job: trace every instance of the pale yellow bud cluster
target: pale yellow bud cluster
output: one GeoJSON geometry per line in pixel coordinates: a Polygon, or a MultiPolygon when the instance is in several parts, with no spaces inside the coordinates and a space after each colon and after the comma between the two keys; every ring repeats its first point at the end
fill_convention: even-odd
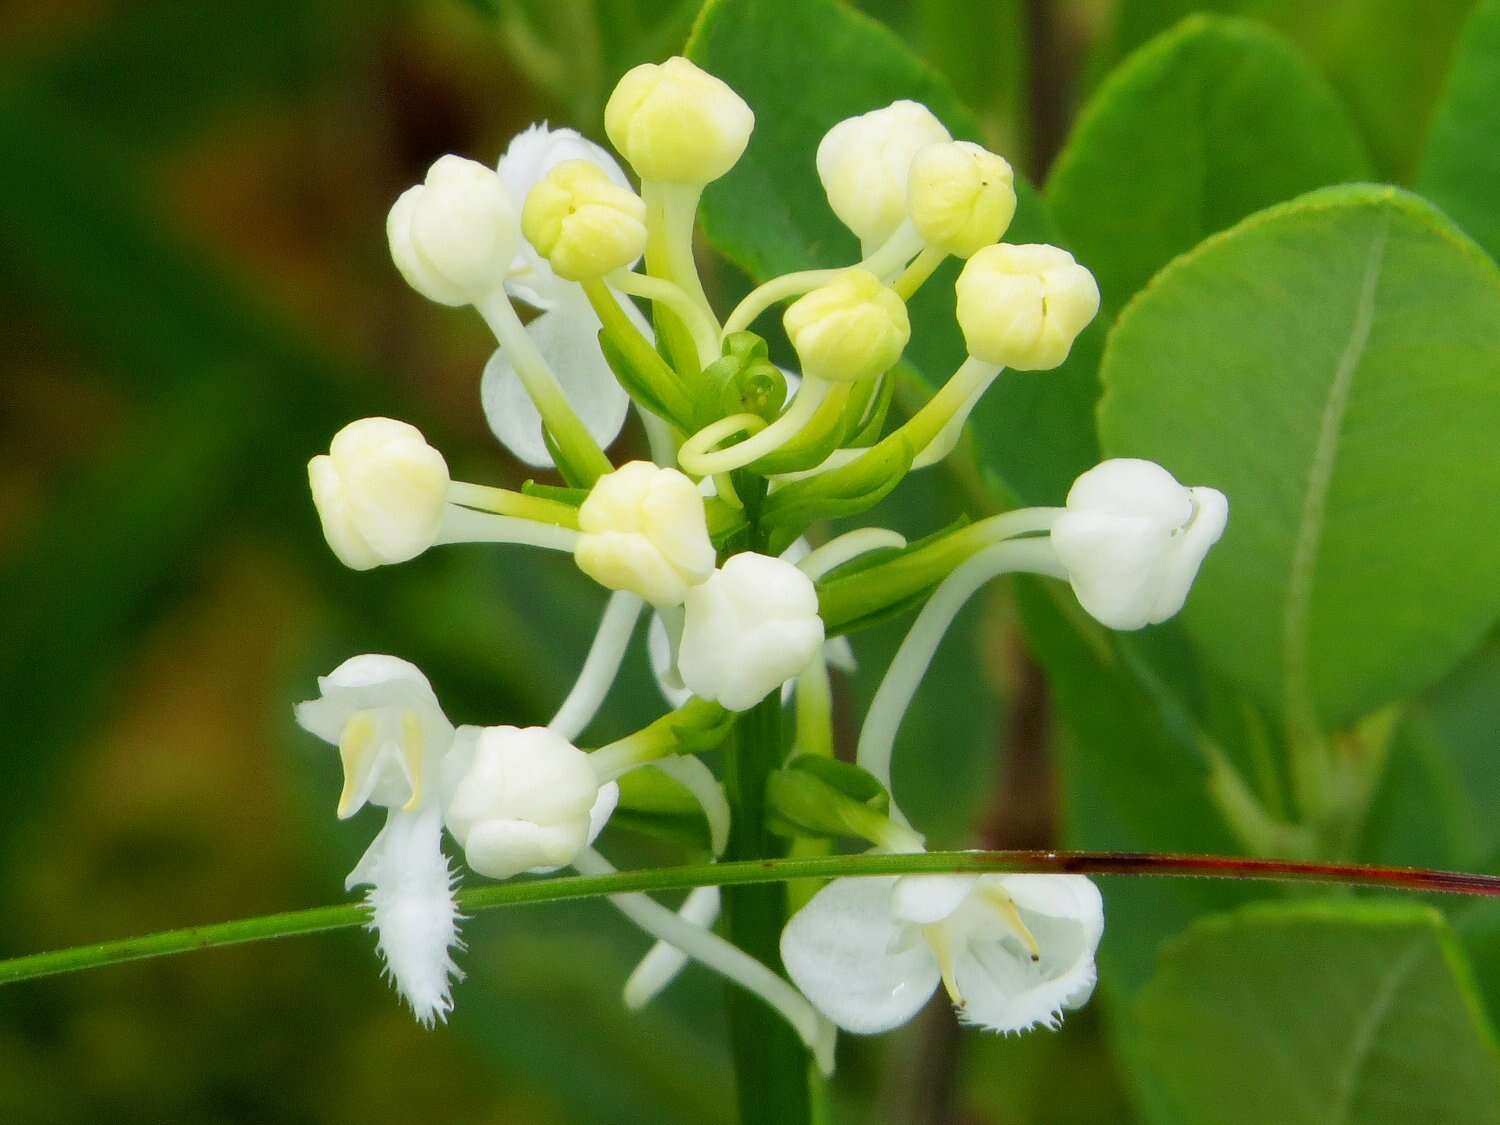
{"type": "Polygon", "coordinates": [[[898,295],[870,272],[857,268],[845,271],[832,282],[810,292],[791,305],[784,314],[784,326],[801,362],[804,376],[836,382],[855,382],[881,374],[898,361],[910,337],[910,324],[905,304],[898,295]]]}
{"type": "Polygon", "coordinates": [[[527,195],[521,217],[522,233],[558,276],[571,281],[586,281],[632,265],[642,254],[646,245],[645,205],[638,195],[614,182],[600,166],[587,160],[568,160],[554,166],[527,195]]]}

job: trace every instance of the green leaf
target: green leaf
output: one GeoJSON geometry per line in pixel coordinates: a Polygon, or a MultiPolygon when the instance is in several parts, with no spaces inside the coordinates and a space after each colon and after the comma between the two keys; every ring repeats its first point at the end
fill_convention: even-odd
{"type": "MultiPolygon", "coordinates": [[[[757,112],[756,127],[746,154],[731,172],[706,190],[701,211],[705,235],[723,254],[757,281],[794,270],[852,264],[859,259],[857,243],[829,209],[813,162],[817,146],[826,131],[840,120],[906,97],[925,103],[957,137],[981,141],[979,125],[948,84],[888,29],[835,0],[712,0],[704,9],[687,47],[689,57],[733,86],[757,112]]],[[[1097,394],[1094,373],[1097,337],[1089,332],[1064,368],[1049,373],[1009,373],[983,399],[972,422],[988,462],[1007,491],[1026,501],[1057,502],[1073,478],[1097,459],[1089,413],[1097,394]]],[[[912,343],[907,355],[931,384],[944,381],[965,357],[954,314],[953,285],[958,265],[951,261],[930,279],[911,303],[912,343]]],[[[1057,242],[1056,234],[1037,194],[1018,180],[1018,212],[1006,239],[1013,242],[1057,242]]]]}
{"type": "Polygon", "coordinates": [[[1500,0],[1480,0],[1457,45],[1453,65],[1433,121],[1417,183],[1420,189],[1448,213],[1494,257],[1500,257],[1500,147],[1496,143],[1500,120],[1500,0]]]}
{"type": "Polygon", "coordinates": [[[1113,27],[1102,39],[1089,68],[1096,77],[1105,74],[1119,59],[1197,8],[1238,13],[1271,26],[1296,43],[1317,66],[1350,109],[1382,176],[1409,181],[1421,151],[1422,138],[1440,90],[1452,47],[1473,0],[1424,0],[1420,3],[1358,0],[1209,0],[1119,0],[1114,7],[1113,27]]]}
{"type": "Polygon", "coordinates": [[[1500,806],[1500,776],[1496,770],[1496,732],[1500,730],[1500,636],[1492,635],[1483,646],[1448,676],[1403,706],[1401,720],[1369,819],[1360,856],[1367,861],[1491,871],[1493,858],[1500,852],[1500,823],[1494,813],[1500,806]]]}
{"type": "Polygon", "coordinates": [[[1500,1122],[1500,1057],[1457,942],[1437,910],[1412,904],[1340,900],[1263,903],[1199,922],[1169,949],[1156,976],[1143,991],[1137,1004],[1144,1056],[1176,1119],[1190,1125],[1376,1125],[1428,1121],[1462,1125],[1500,1122]]]}
{"type": "Polygon", "coordinates": [[[1054,217],[1077,255],[1097,275],[1106,306],[1118,308],[1170,259],[1253,212],[1321,185],[1366,178],[1369,166],[1347,114],[1312,67],[1280,37],[1250,22],[1195,15],[1140,49],[1112,73],[1084,109],[1047,183],[1047,199],[1054,217]]]}
{"type": "Polygon", "coordinates": [[[1469,650],[1500,611],[1500,530],[1493,518],[1493,498],[1500,490],[1500,460],[1492,455],[1500,423],[1500,270],[1427,204],[1395,188],[1330,188],[1258,214],[1173,263],[1123,312],[1112,333],[1102,368],[1101,440],[1108,454],[1158,460],[1185,483],[1213,485],[1228,494],[1231,512],[1225,538],[1209,555],[1182,620],[1204,656],[1263,702],[1331,730],[1435,680],[1469,650]]]}

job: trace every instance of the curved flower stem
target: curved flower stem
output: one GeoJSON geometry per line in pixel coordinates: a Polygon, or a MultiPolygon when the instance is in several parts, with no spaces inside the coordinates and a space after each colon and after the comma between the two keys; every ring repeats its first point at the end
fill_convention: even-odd
{"type": "Polygon", "coordinates": [[[753,290],[736,306],[724,324],[723,335],[727,336],[734,332],[746,330],[765,311],[778,301],[804,294],[836,278],[845,271],[846,266],[833,268],[799,271],[780,276],[764,283],[753,290]]]}
{"type": "Polygon", "coordinates": [[[644,603],[637,595],[617,590],[609,598],[594,639],[575,684],[547,728],[570,742],[574,742],[593,719],[615,680],[644,603]]]}
{"type": "Polygon", "coordinates": [[[578,508],[562,502],[495,487],[455,481],[449,485],[448,500],[462,507],[505,516],[516,517],[572,529],[578,528],[578,508]]]}
{"type": "Polygon", "coordinates": [[[835,538],[813,550],[796,565],[814,582],[860,555],[879,549],[904,549],[907,544],[906,537],[893,530],[874,527],[865,527],[848,532],[835,538]]]}
{"type": "MultiPolygon", "coordinates": [[[[910,258],[924,249],[920,238],[908,221],[855,266],[797,271],[774,278],[758,286],[743,298],[724,323],[723,336],[746,329],[768,308],[779,301],[804,294],[835,279],[849,268],[863,268],[884,279],[903,267],[910,258]]],[[[942,261],[943,255],[939,252],[938,258],[923,276],[923,280],[942,261]]],[[[913,290],[922,283],[918,279],[913,290]]]]}
{"type": "Polygon", "coordinates": [[[928,245],[905,269],[892,285],[903,301],[908,301],[945,260],[947,256],[945,252],[928,245]]]}
{"type": "MultiPolygon", "coordinates": [[[[701,926],[696,925],[640,892],[612,895],[609,901],[649,934],[669,942],[763,1002],[782,1017],[815,1056],[824,1074],[832,1073],[835,1030],[794,987],[753,956],[701,926]]],[[[584,875],[614,875],[615,868],[592,848],[584,848],[573,864],[584,875]]]]}
{"type": "Polygon", "coordinates": [[[859,266],[888,282],[903,269],[914,256],[918,256],[925,247],[924,241],[908,217],[882,244],[866,255],[859,266]]]}
{"type": "Polygon", "coordinates": [[[971,356],[964,361],[949,380],[897,431],[906,435],[918,453],[914,463],[929,464],[945,455],[956,443],[964,421],[978,399],[1003,369],[997,365],[986,363],[971,356]],[[927,450],[941,440],[948,446],[933,456],[927,450]]]}
{"type": "MultiPolygon", "coordinates": [[[[1001,542],[978,552],[946,577],[923,607],[888,668],[867,713],[858,744],[857,762],[890,789],[890,765],[896,732],[941,641],[960,609],[979,588],[1002,573],[1024,572],[1067,577],[1048,539],[1026,539],[1001,542]]],[[[893,797],[890,808],[891,819],[901,825],[907,824],[893,797]]]]}
{"type": "Polygon", "coordinates": [[[771,423],[749,437],[725,449],[713,451],[712,446],[736,430],[725,430],[731,419],[740,421],[739,429],[748,428],[747,419],[759,417],[754,415],[734,415],[709,426],[690,437],[679,450],[678,462],[685,471],[696,476],[716,475],[741,468],[792,440],[808,423],[823,400],[835,388],[825,380],[805,378],[787,409],[771,423]]]}
{"type": "Polygon", "coordinates": [[[675,710],[664,715],[636,732],[591,752],[590,761],[601,784],[608,782],[637,767],[679,752],[683,730],[709,731],[724,719],[725,710],[717,704],[694,697],[675,710]]]}
{"type": "MultiPolygon", "coordinates": [[[[688,963],[688,956],[668,941],[658,940],[632,972],[625,984],[622,996],[628,1009],[637,1010],[648,1004],[671,983],[688,963]]],[[[693,889],[678,910],[679,917],[690,924],[709,930],[717,919],[720,908],[720,893],[718,887],[701,887],[693,889]]]]}
{"type": "Polygon", "coordinates": [[[570,528],[520,517],[495,514],[450,504],[445,509],[436,544],[449,544],[484,542],[511,543],[572,553],[580,532],[570,528]]]}
{"type": "Polygon", "coordinates": [[[663,278],[644,275],[625,270],[620,270],[606,277],[605,282],[614,289],[664,305],[679,316],[690,333],[696,346],[700,365],[706,367],[720,356],[720,334],[717,324],[689,294],[677,283],[663,278]]]}
{"type": "MultiPolygon", "coordinates": [[[[1390,890],[1500,897],[1500,876],[1419,868],[1157,853],[1027,851],[884,853],[691,865],[620,872],[609,876],[569,876],[513,881],[460,891],[456,902],[464,913],[522,904],[575,900],[612,894],[782,882],[794,879],[916,874],[1053,873],[1198,877],[1376,887],[1390,890]]],[[[149,958],[279,938],[366,926],[370,917],[363,904],[347,903],[167,931],[0,960],[0,985],[149,958]]]]}
{"type": "Polygon", "coordinates": [[[583,486],[589,486],[600,476],[611,471],[612,466],[595,440],[574,411],[553,372],[520,321],[504,290],[498,290],[478,302],[475,306],[509,357],[529,396],[537,408],[547,429],[562,451],[575,463],[571,466],[583,486]]]}
{"type": "Polygon", "coordinates": [[[693,232],[701,187],[647,180],[642,182],[641,193],[647,208],[648,242],[646,256],[650,275],[675,283],[715,326],[717,322],[702,286],[693,253],[693,232]]]}

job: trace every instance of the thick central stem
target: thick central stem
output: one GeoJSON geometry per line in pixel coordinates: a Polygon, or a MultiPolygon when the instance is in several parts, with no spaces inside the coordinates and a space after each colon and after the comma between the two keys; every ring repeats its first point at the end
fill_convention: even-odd
{"type": "MultiPolygon", "coordinates": [[[[734,1054],[742,1125],[806,1125],[810,1122],[808,1053],[788,1025],[756,997],[732,988],[728,994],[731,1042],[734,1054]]],[[[784,850],[766,829],[764,799],[767,775],[781,763],[783,751],[780,692],[773,692],[739,719],[725,782],[733,811],[733,825],[726,859],[754,860],[777,857],[784,850]]],[[[786,918],[786,892],[783,884],[727,888],[723,903],[728,936],[740,948],[772,969],[780,971],[779,937],[786,918]]]]}

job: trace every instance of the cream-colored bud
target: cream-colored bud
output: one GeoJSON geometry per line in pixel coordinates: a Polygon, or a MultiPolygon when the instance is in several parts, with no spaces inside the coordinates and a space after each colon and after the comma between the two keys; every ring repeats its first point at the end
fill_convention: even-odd
{"type": "Polygon", "coordinates": [[[701,698],[713,700],[732,711],[745,711],[805,669],[825,640],[825,627],[819,615],[816,589],[807,575],[792,564],[766,555],[744,552],[733,556],[710,579],[688,591],[678,663],[685,685],[701,698]]]}
{"type": "Polygon", "coordinates": [[[821,139],[816,156],[816,167],[832,210],[869,250],[889,237],[907,217],[908,176],[912,160],[921,148],[951,139],[947,130],[928,108],[911,100],[899,100],[885,107],[839,122],[821,139]]]}
{"type": "Polygon", "coordinates": [[[602,168],[586,160],[569,160],[554,166],[527,195],[522,212],[522,233],[558,276],[571,281],[586,281],[633,264],[644,252],[647,237],[644,202],[634,192],[615,183],[602,168]]]}
{"type": "Polygon", "coordinates": [[[677,470],[636,460],[599,479],[579,510],[580,533],[575,550],[575,561],[581,570],[609,589],[631,591],[659,608],[681,605],[689,588],[713,574],[716,555],[707,531],[704,499],[693,481],[677,470]]]}
{"type": "Polygon", "coordinates": [[[1051,531],[1051,542],[1083,607],[1100,622],[1114,629],[1131,630],[1167,620],[1181,609],[1207,552],[1220,539],[1227,522],[1228,500],[1220,491],[1206,486],[1185,487],[1161,466],[1145,460],[1124,458],[1105,461],[1077,478],[1067,497],[1066,509],[1051,531]]]}
{"type": "Polygon", "coordinates": [[[1013,218],[1017,203],[1011,166],[1001,157],[971,142],[951,141],[927,146],[916,154],[910,166],[908,204],[910,218],[927,244],[964,259],[986,246],[997,243],[1013,218]]]}
{"type": "Polygon", "coordinates": [[[729,86],[683,57],[673,57],[660,64],[640,64],[626,73],[614,89],[605,108],[605,130],[611,142],[642,179],[704,185],[724,175],[742,156],[754,124],[754,113],[729,86]]]}
{"type": "Polygon", "coordinates": [[[423,183],[407,190],[397,199],[387,218],[387,234],[393,261],[408,283],[421,294],[438,303],[457,306],[474,302],[502,286],[511,263],[519,233],[514,205],[494,168],[449,154],[438,159],[430,168],[423,183]]]}
{"type": "Polygon", "coordinates": [[[1067,357],[1073,342],[1098,312],[1099,292],[1092,274],[1063,249],[1048,245],[1020,245],[998,244],[980,250],[969,259],[957,280],[957,317],[970,354],[981,361],[1021,370],[1044,370],[1058,367],[1067,357]]]}
{"type": "Polygon", "coordinates": [[[849,269],[831,282],[804,295],[786,310],[783,325],[801,361],[803,376],[849,383],[882,374],[898,361],[910,337],[910,323],[905,305],[897,294],[866,269],[849,269]]]}
{"type": "Polygon", "coordinates": [[[505,879],[526,871],[551,871],[568,864],[595,835],[612,810],[616,794],[613,786],[601,802],[601,787],[586,753],[544,727],[462,728],[444,765],[445,823],[464,849],[469,867],[492,878],[505,879]]]}
{"type": "Polygon", "coordinates": [[[446,462],[415,427],[400,421],[379,417],[359,420],[344,427],[334,436],[328,454],[314,457],[308,465],[311,490],[327,542],[341,562],[359,571],[414,558],[433,545],[440,530],[450,483],[446,462]]]}

